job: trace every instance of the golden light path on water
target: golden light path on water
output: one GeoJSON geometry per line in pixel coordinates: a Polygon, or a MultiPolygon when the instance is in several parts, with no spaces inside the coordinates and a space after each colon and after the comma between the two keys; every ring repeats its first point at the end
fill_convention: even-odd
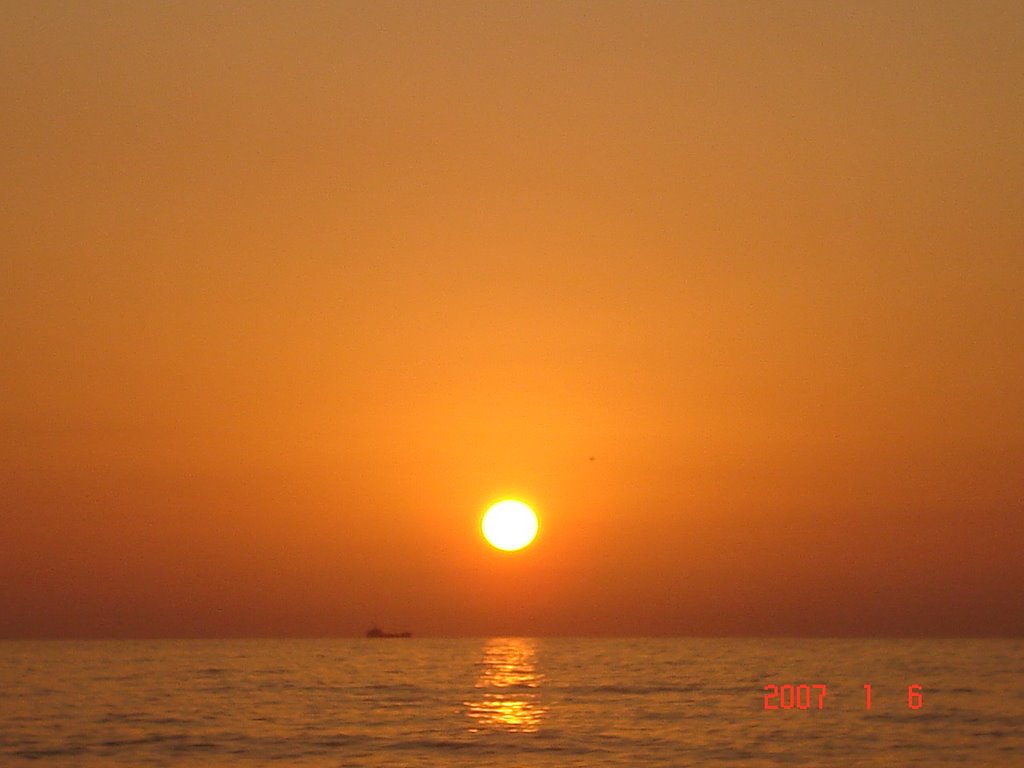
{"type": "Polygon", "coordinates": [[[468,731],[474,733],[487,730],[530,733],[537,731],[547,711],[540,701],[540,687],[544,676],[536,671],[536,651],[534,641],[526,638],[491,638],[484,644],[480,674],[475,685],[477,694],[472,700],[464,702],[467,713],[473,722],[468,731]]]}

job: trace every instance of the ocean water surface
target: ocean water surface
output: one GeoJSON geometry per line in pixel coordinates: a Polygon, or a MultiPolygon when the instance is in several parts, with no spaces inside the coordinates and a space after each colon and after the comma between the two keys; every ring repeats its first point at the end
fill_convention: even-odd
{"type": "Polygon", "coordinates": [[[1024,765],[1024,640],[591,639],[543,638],[425,639],[385,639],[0,642],[0,765],[9,766],[537,766],[1001,766],[1024,765]]]}

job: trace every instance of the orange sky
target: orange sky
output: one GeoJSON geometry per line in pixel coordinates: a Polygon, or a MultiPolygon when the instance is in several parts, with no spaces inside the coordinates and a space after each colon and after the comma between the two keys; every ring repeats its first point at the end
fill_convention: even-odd
{"type": "Polygon", "coordinates": [[[1020,3],[231,3],[8,3],[0,30],[2,203],[0,225],[0,637],[357,634],[373,623],[423,634],[1024,634],[1024,7],[1020,3]],[[476,528],[485,505],[508,495],[532,502],[542,518],[537,543],[517,556],[490,551],[476,528]]]}

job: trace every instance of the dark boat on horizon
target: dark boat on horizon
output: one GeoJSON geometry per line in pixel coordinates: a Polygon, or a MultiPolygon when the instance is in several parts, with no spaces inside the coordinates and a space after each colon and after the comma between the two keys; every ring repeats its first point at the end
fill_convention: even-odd
{"type": "Polygon", "coordinates": [[[407,631],[405,632],[391,633],[385,632],[377,627],[374,627],[366,632],[365,637],[377,639],[386,638],[411,638],[412,633],[407,631]]]}

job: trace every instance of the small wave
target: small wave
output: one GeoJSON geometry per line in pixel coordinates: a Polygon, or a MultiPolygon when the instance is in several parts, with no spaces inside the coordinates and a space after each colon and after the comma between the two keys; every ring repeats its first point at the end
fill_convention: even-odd
{"type": "Polygon", "coordinates": [[[170,742],[187,740],[189,738],[187,734],[178,733],[174,734],[168,734],[155,733],[133,738],[112,739],[108,739],[98,742],[98,746],[109,749],[113,749],[150,744],[157,744],[170,742]]]}
{"type": "Polygon", "coordinates": [[[646,685],[604,684],[592,686],[575,686],[562,688],[559,692],[573,695],[589,696],[595,694],[646,696],[650,695],[680,693],[692,693],[707,690],[703,683],[694,683],[683,685],[646,685]]]}
{"type": "Polygon", "coordinates": [[[232,670],[222,667],[207,667],[196,671],[196,675],[207,676],[218,676],[226,674],[232,670]]]}
{"type": "Polygon", "coordinates": [[[38,748],[18,750],[13,753],[15,757],[30,759],[37,759],[61,757],[71,757],[81,755],[87,751],[86,747],[79,745],[66,745],[61,747],[38,748]]]}

